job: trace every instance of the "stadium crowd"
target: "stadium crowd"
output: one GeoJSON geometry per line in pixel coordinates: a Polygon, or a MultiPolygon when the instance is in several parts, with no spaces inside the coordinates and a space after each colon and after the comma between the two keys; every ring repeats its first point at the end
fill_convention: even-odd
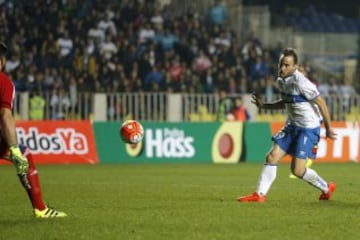
{"type": "Polygon", "coordinates": [[[261,46],[251,43],[248,47],[243,49],[243,54],[234,34],[224,25],[225,11],[220,5],[214,7],[217,15],[208,21],[197,17],[191,11],[178,17],[169,6],[158,10],[151,1],[124,1],[120,4],[112,4],[101,1],[87,1],[80,6],[80,1],[68,1],[64,4],[60,1],[51,1],[47,2],[33,1],[19,5],[13,4],[2,8],[2,23],[5,40],[12,50],[5,70],[12,76],[18,91],[49,90],[57,90],[74,84],[79,91],[106,92],[170,91],[179,92],[212,92],[219,87],[234,91],[247,91],[246,87],[247,70],[251,71],[250,76],[255,77],[269,72],[267,64],[262,64],[259,70],[254,65],[257,56],[261,61],[262,51],[261,46]]]}
{"type": "MultiPolygon", "coordinates": [[[[17,92],[50,91],[57,95],[69,95],[70,102],[75,98],[77,92],[147,92],[152,91],[212,93],[222,88],[229,93],[245,93],[260,89],[270,100],[275,91],[273,85],[281,44],[270,48],[263,46],[260,40],[250,34],[244,43],[240,42],[235,33],[228,27],[227,10],[218,0],[209,8],[207,16],[201,16],[191,9],[181,13],[170,4],[159,8],[152,0],[125,1],[69,0],[15,1],[7,0],[2,3],[0,13],[1,40],[7,43],[11,52],[5,69],[13,79],[17,92]]],[[[324,89],[330,90],[326,83],[324,89]]]]}

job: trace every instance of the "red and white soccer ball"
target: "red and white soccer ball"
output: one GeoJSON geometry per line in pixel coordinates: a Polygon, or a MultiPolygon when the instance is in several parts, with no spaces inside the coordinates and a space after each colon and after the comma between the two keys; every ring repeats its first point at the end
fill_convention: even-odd
{"type": "Polygon", "coordinates": [[[126,120],[122,125],[120,129],[120,135],[122,139],[125,143],[136,144],[140,142],[142,140],[144,132],[143,128],[141,124],[141,123],[135,120],[126,120]]]}

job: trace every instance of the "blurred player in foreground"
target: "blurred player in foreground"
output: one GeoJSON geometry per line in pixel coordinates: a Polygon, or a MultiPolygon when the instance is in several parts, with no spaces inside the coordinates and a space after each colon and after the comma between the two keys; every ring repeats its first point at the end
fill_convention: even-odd
{"type": "Polygon", "coordinates": [[[276,134],[272,139],[274,143],[270,151],[266,157],[266,162],[261,172],[256,192],[251,195],[239,197],[237,200],[241,202],[265,202],[267,194],[276,177],[277,171],[277,163],[287,154],[292,155],[291,170],[293,174],[321,191],[320,200],[329,200],[336,187],[335,183],[327,182],[322,178],[312,169],[306,167],[306,158],[315,159],[316,154],[313,150],[320,140],[320,127],[323,120],[326,130],[326,138],[335,139],[336,135],[331,126],[331,122],[327,106],[325,102],[314,84],[309,81],[301,72],[297,70],[297,55],[294,49],[288,48],[283,50],[279,60],[279,76],[277,80],[282,98],[272,103],[264,103],[258,94],[252,94],[253,102],[257,107],[267,109],[287,109],[288,117],[285,127],[276,134]]]}
{"type": "Polygon", "coordinates": [[[58,211],[45,205],[42,199],[41,189],[37,170],[33,160],[33,156],[25,146],[17,144],[15,121],[12,114],[13,101],[15,96],[15,89],[12,82],[2,70],[4,69],[6,62],[7,48],[4,43],[0,43],[0,158],[11,161],[15,167],[19,178],[29,197],[34,211],[34,216],[37,218],[51,218],[66,217],[67,215],[63,212],[58,211]]]}

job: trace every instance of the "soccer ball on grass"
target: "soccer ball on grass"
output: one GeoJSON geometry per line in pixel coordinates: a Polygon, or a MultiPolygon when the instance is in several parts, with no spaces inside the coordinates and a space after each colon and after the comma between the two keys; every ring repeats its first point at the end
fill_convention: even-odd
{"type": "Polygon", "coordinates": [[[140,142],[142,140],[144,132],[143,128],[140,122],[139,122],[135,120],[126,120],[121,126],[120,131],[120,135],[122,139],[125,143],[136,144],[140,142]]]}

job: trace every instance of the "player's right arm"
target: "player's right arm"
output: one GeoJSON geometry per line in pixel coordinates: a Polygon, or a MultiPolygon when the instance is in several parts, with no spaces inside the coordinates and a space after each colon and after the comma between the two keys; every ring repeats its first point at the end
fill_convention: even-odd
{"type": "Polygon", "coordinates": [[[258,107],[258,108],[263,109],[284,109],[285,107],[285,101],[282,99],[280,99],[271,103],[264,103],[261,97],[258,93],[253,93],[252,96],[252,101],[250,101],[258,107]]]}

